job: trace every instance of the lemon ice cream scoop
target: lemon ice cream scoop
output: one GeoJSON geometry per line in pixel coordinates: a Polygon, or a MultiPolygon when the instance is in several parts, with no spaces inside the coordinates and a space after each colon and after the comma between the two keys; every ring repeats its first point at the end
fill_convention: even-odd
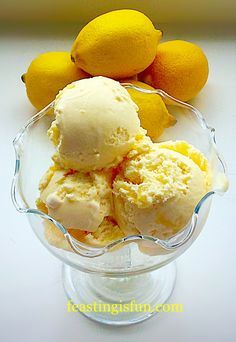
{"type": "Polygon", "coordinates": [[[95,232],[105,217],[111,215],[112,211],[111,175],[107,172],[102,173],[98,172],[84,173],[59,169],[53,165],[46,173],[40,183],[40,197],[37,202],[37,206],[69,229],[79,229],[91,232],[95,232]]]}
{"type": "MultiPolygon", "coordinates": [[[[95,232],[82,231],[77,229],[69,229],[69,233],[77,240],[88,245],[98,247],[102,247],[106,245],[122,238],[125,236],[123,232],[115,222],[110,217],[106,217],[95,232]]],[[[67,250],[72,251],[71,247],[61,231],[50,221],[45,221],[45,226],[44,233],[46,240],[47,238],[48,243],[55,247],[67,250]]]]}
{"type": "Polygon", "coordinates": [[[138,108],[132,100],[125,88],[115,81],[104,77],[95,77],[74,82],[67,86],[60,92],[55,101],[55,112],[56,118],[48,132],[50,138],[57,148],[57,152],[53,160],[58,163],[64,168],[71,168],[76,170],[89,171],[116,166],[133,146],[136,135],[142,132],[137,112],[138,108]]]}
{"type": "Polygon", "coordinates": [[[207,159],[196,149],[184,141],[174,142],[169,142],[153,144],[151,150],[137,155],[130,159],[126,159],[122,164],[122,169],[120,173],[116,178],[113,184],[115,211],[115,217],[120,227],[127,234],[132,234],[135,228],[139,233],[145,235],[151,235],[163,239],[170,237],[179,231],[187,224],[191,217],[195,206],[208,190],[210,185],[207,159]]]}
{"type": "Polygon", "coordinates": [[[108,244],[120,239],[124,237],[125,235],[124,233],[117,224],[111,217],[106,217],[98,228],[95,232],[82,232],[78,230],[71,230],[69,231],[72,236],[76,239],[88,245],[100,247],[108,245],[108,244]]]}

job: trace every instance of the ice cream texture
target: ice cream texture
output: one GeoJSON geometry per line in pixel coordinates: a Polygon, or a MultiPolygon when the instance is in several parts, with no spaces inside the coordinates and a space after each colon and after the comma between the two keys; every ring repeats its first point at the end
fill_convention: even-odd
{"type": "MultiPolygon", "coordinates": [[[[77,240],[83,243],[94,247],[98,247],[105,246],[112,242],[120,239],[124,237],[124,233],[116,223],[111,219],[107,216],[95,232],[91,232],[83,231],[76,229],[69,229],[69,233],[77,240]]],[[[47,240],[49,244],[57,248],[60,248],[65,250],[72,251],[71,247],[61,231],[50,221],[45,221],[45,228],[44,233],[47,240]]]]}
{"type": "Polygon", "coordinates": [[[202,153],[186,142],[182,141],[157,143],[152,145],[150,150],[144,153],[139,154],[130,159],[126,158],[122,165],[120,174],[116,178],[113,183],[115,211],[115,216],[119,226],[127,235],[131,234],[134,230],[144,235],[151,235],[163,239],[170,237],[186,226],[192,215],[195,207],[198,202],[208,190],[210,186],[210,179],[207,161],[202,153]]]}
{"type": "Polygon", "coordinates": [[[37,203],[39,208],[43,209],[45,211],[51,216],[62,224],[67,228],[79,229],[92,232],[98,229],[99,225],[103,222],[103,219],[111,214],[112,208],[111,174],[108,172],[93,172],[86,174],[81,172],[64,170],[52,165],[45,174],[40,183],[40,197],[37,203]]]}
{"type": "MultiPolygon", "coordinates": [[[[37,207],[62,224],[74,238],[86,244],[94,246],[104,246],[127,235],[140,234],[153,236],[162,239],[168,238],[183,229],[188,223],[198,202],[209,190],[211,186],[211,176],[207,160],[201,152],[186,141],[167,141],[159,143],[153,143],[140,126],[137,112],[137,108],[126,89],[117,82],[103,77],[95,77],[74,82],[60,92],[55,101],[55,118],[48,132],[50,138],[56,147],[56,153],[53,158],[54,162],[42,179],[39,186],[40,196],[37,201],[37,207]]],[[[47,222],[45,228],[45,236],[50,244],[57,247],[70,250],[70,247],[63,234],[51,223],[47,222]]]]}
{"type": "Polygon", "coordinates": [[[126,89],[121,86],[119,82],[103,77],[96,77],[88,79],[80,80],[72,83],[60,91],[55,101],[54,111],[56,116],[48,132],[50,138],[56,147],[57,152],[54,157],[54,161],[66,169],[81,170],[85,172],[105,168],[113,167],[119,164],[124,156],[132,149],[134,142],[136,136],[145,131],[141,129],[137,112],[138,108],[131,99],[126,89]]]}

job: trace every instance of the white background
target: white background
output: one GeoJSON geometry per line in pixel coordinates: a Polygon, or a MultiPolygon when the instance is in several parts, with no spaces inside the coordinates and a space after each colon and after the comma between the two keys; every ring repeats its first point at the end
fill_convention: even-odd
{"type": "Polygon", "coordinates": [[[235,245],[236,237],[235,208],[236,198],[236,159],[235,154],[236,116],[235,94],[236,90],[236,32],[232,28],[221,25],[217,27],[182,27],[167,25],[161,26],[165,33],[165,39],[181,38],[199,43],[206,53],[210,64],[210,77],[207,85],[201,93],[193,102],[204,114],[210,125],[216,128],[218,144],[226,160],[229,169],[230,189],[224,197],[215,197],[210,215],[204,230],[192,247],[178,259],[178,272],[176,288],[169,302],[184,304],[184,312],[180,314],[172,313],[157,316],[138,325],[121,328],[108,327],[92,322],[78,314],[66,313],[66,298],[62,288],[60,272],[61,263],[46,251],[34,235],[25,217],[15,211],[10,199],[10,184],[14,167],[14,155],[11,141],[21,126],[34,112],[25,95],[25,90],[20,77],[36,54],[44,51],[70,49],[73,38],[78,30],[77,26],[64,25],[58,28],[53,25],[47,27],[39,23],[36,29],[31,26],[19,28],[10,25],[1,30],[0,40],[1,112],[0,136],[1,170],[0,186],[1,206],[1,246],[0,251],[1,269],[0,292],[0,342],[22,341],[26,342],[102,341],[136,341],[150,340],[183,342],[196,341],[236,341],[236,298],[235,294],[236,280],[236,250],[235,245]]]}

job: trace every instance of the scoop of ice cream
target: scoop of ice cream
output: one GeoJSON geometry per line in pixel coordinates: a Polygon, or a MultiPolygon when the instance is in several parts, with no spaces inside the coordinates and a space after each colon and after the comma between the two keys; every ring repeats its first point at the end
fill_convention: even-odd
{"type": "Polygon", "coordinates": [[[109,216],[112,211],[111,174],[108,172],[92,172],[87,174],[80,172],[64,170],[53,166],[47,171],[40,184],[40,198],[37,203],[38,207],[46,212],[51,216],[62,224],[67,228],[79,229],[89,231],[95,231],[103,221],[104,217],[109,216]]]}
{"type": "Polygon", "coordinates": [[[132,148],[135,136],[141,132],[140,123],[137,112],[138,108],[132,100],[125,88],[121,86],[119,82],[103,77],[95,77],[88,79],[80,80],[72,83],[63,89],[56,98],[54,109],[56,117],[51,126],[48,132],[49,137],[56,146],[57,150],[54,160],[64,168],[71,168],[76,170],[89,171],[116,166],[122,159],[125,154],[132,148]]]}
{"type": "MultiPolygon", "coordinates": [[[[111,219],[107,216],[102,222],[98,228],[95,232],[87,232],[79,230],[71,229],[70,228],[69,232],[75,239],[83,243],[87,244],[91,246],[102,247],[112,242],[122,238],[124,234],[117,224],[111,219]]],[[[45,227],[44,234],[46,239],[49,244],[55,247],[70,251],[72,250],[68,242],[61,231],[50,221],[45,221],[45,227]]]]}
{"type": "Polygon", "coordinates": [[[113,184],[114,193],[115,217],[119,225],[126,234],[131,234],[135,228],[140,233],[144,235],[151,235],[163,239],[173,235],[180,230],[187,224],[191,217],[195,206],[202,197],[208,191],[209,183],[207,161],[203,155],[192,146],[185,142],[164,142],[166,143],[154,144],[151,150],[137,155],[130,159],[126,159],[122,164],[122,169],[120,174],[116,178],[113,184]]]}
{"type": "Polygon", "coordinates": [[[124,233],[116,223],[111,217],[106,217],[98,228],[95,232],[83,232],[76,230],[71,230],[69,231],[72,236],[78,240],[89,245],[94,246],[100,247],[108,245],[108,244],[120,239],[124,237],[125,235],[124,233]]]}

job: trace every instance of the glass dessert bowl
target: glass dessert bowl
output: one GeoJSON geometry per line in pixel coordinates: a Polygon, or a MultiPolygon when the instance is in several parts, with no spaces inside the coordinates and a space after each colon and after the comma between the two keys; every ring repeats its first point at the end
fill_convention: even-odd
{"type": "Polygon", "coordinates": [[[84,315],[92,319],[103,323],[117,325],[125,325],[143,321],[156,313],[155,306],[166,302],[174,288],[175,278],[175,267],[173,261],[187,249],[197,237],[203,228],[209,212],[213,195],[222,194],[227,190],[227,179],[225,165],[216,148],[215,133],[214,129],[208,126],[205,120],[198,110],[190,105],[177,100],[160,90],[148,90],[124,82],[123,86],[145,93],[147,97],[154,93],[158,94],[170,104],[169,110],[177,121],[175,125],[165,130],[157,142],[172,140],[185,140],[201,151],[208,160],[212,178],[212,187],[198,202],[187,225],[179,232],[167,239],[159,239],[153,236],[137,234],[127,236],[113,241],[104,246],[91,246],[75,239],[63,225],[44,212],[36,208],[35,202],[39,195],[38,186],[39,180],[51,163],[51,159],[54,149],[48,138],[46,133],[54,119],[52,103],[29,120],[17,135],[13,142],[16,155],[15,173],[12,185],[12,201],[19,212],[27,214],[30,224],[38,238],[50,252],[63,262],[63,284],[68,297],[75,305],[100,303],[100,310],[83,310],[84,315]],[[122,305],[133,302],[149,304],[151,310],[122,310],[122,305]],[[119,314],[114,314],[108,309],[109,305],[119,305],[119,314]],[[51,230],[55,231],[53,237],[48,234],[51,230]]]}

